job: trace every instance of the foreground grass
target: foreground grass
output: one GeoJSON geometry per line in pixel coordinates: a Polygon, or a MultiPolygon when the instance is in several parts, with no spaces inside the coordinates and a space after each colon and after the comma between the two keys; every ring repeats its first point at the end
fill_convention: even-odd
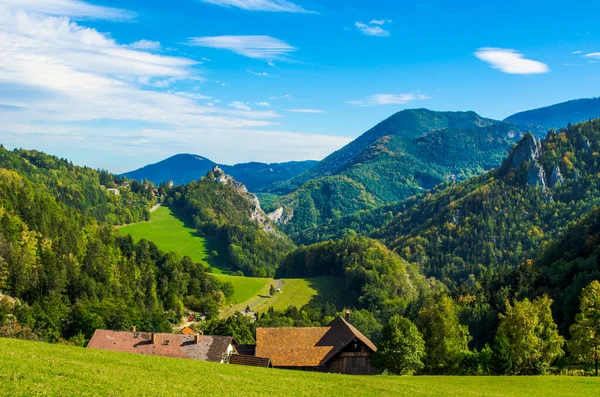
{"type": "Polygon", "coordinates": [[[364,377],[266,369],[207,363],[196,361],[143,356],[101,351],[0,338],[0,395],[5,396],[179,396],[185,395],[210,396],[421,396],[590,396],[597,395],[600,388],[600,379],[569,377],[402,377],[380,376],[364,377]]]}

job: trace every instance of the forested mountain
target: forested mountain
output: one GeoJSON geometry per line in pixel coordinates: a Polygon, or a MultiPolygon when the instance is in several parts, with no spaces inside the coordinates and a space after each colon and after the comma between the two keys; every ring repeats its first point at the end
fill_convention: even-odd
{"type": "Polygon", "coordinates": [[[123,179],[106,171],[99,171],[86,167],[78,167],[67,161],[38,151],[18,149],[10,152],[0,145],[0,168],[15,171],[35,183],[45,187],[60,202],[100,221],[106,221],[112,224],[122,224],[149,219],[149,209],[155,202],[151,186],[134,183],[121,186],[123,179]],[[108,192],[107,188],[115,189],[119,186],[118,195],[108,192]]]}
{"type": "Polygon", "coordinates": [[[192,182],[187,185],[175,187],[168,192],[166,203],[188,218],[191,224],[203,235],[216,238],[224,246],[223,259],[232,266],[232,270],[239,271],[248,276],[261,277],[272,277],[286,254],[295,247],[289,238],[276,229],[261,208],[257,198],[248,192],[244,185],[236,181],[219,169],[215,169],[200,180],[192,182]]]}
{"type": "MultiPolygon", "coordinates": [[[[175,184],[182,185],[199,180],[217,164],[206,158],[191,154],[179,154],[154,164],[148,165],[140,169],[122,174],[128,178],[140,181],[147,180],[151,181],[157,185],[172,180],[175,184]]],[[[317,163],[316,161],[299,161],[295,162],[276,163],[270,164],[256,162],[236,164],[232,166],[224,165],[218,166],[247,186],[250,191],[258,192],[275,183],[293,178],[309,169],[317,163]]]]}
{"type": "Polygon", "coordinates": [[[528,133],[500,168],[457,185],[439,187],[417,199],[416,205],[408,206],[372,235],[380,239],[408,260],[419,264],[426,275],[434,275],[453,288],[469,280],[471,274],[476,275],[484,269],[498,269],[514,267],[534,257],[540,245],[558,236],[571,223],[579,219],[600,203],[600,119],[572,126],[557,133],[551,133],[541,143],[528,133]]]}
{"type": "Polygon", "coordinates": [[[351,237],[343,239],[320,243],[306,247],[299,247],[287,256],[277,271],[277,277],[292,278],[330,276],[336,277],[344,280],[344,290],[340,291],[348,305],[359,308],[365,308],[381,318],[388,318],[394,314],[406,314],[410,309],[417,310],[432,290],[416,266],[407,262],[377,241],[363,237],[351,237]]]}
{"type": "Polygon", "coordinates": [[[538,293],[548,292],[557,303],[555,307],[556,320],[564,334],[568,333],[568,326],[573,323],[575,315],[579,308],[579,297],[583,288],[595,280],[600,280],[600,210],[596,209],[570,228],[565,234],[545,247],[534,263],[537,277],[532,289],[538,293]]]}
{"type": "MultiPolygon", "coordinates": [[[[190,300],[207,313],[214,316],[232,290],[231,285],[224,285],[209,275],[204,267],[178,255],[161,253],[153,243],[143,240],[135,244],[130,237],[120,237],[109,220],[119,219],[122,212],[136,214],[134,203],[116,201],[99,186],[97,172],[36,152],[7,152],[2,148],[3,167],[10,166],[14,169],[0,168],[0,291],[17,301],[0,299],[0,335],[41,339],[54,342],[62,338],[73,338],[73,343],[82,344],[97,328],[126,329],[135,324],[141,330],[171,331],[171,321],[178,322],[183,314],[183,301],[190,300]],[[95,191],[111,198],[106,200],[95,191]]],[[[106,183],[115,178],[107,173],[102,176],[106,183]]]]}
{"type": "Polygon", "coordinates": [[[550,106],[518,113],[507,118],[504,121],[518,125],[542,138],[544,137],[548,130],[564,128],[571,124],[592,120],[600,117],[600,98],[591,98],[589,99],[578,99],[550,106]]]}
{"type": "Polygon", "coordinates": [[[277,185],[272,191],[279,193],[294,192],[280,200],[278,204],[281,208],[279,219],[284,225],[283,229],[294,238],[303,230],[317,226],[329,220],[361,210],[374,208],[379,205],[403,200],[448,180],[463,179],[499,165],[509,149],[523,134],[511,124],[483,118],[472,112],[437,112],[421,109],[399,112],[376,126],[345,147],[334,153],[298,177],[277,185]]]}

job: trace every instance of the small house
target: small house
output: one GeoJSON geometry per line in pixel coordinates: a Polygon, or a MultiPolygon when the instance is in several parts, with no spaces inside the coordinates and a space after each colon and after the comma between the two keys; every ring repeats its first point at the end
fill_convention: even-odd
{"type": "Polygon", "coordinates": [[[130,331],[96,330],[86,348],[128,353],[198,360],[222,363],[228,363],[232,354],[237,353],[235,348],[237,344],[232,337],[176,334],[136,332],[135,327],[130,331]]]}
{"type": "MultiPolygon", "coordinates": [[[[376,374],[377,370],[370,364],[372,356],[377,350],[376,346],[345,319],[339,316],[326,327],[282,328],[257,328],[256,333],[256,345],[253,352],[253,356],[261,358],[268,358],[274,368],[361,375],[376,374]]],[[[245,347],[246,351],[251,352],[251,348],[245,347]]]]}

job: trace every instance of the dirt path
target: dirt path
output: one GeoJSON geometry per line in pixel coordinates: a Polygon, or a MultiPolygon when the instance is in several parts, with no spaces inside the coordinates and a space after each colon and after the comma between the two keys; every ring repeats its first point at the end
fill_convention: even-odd
{"type": "Polygon", "coordinates": [[[153,212],[157,210],[161,205],[160,203],[158,204],[157,204],[149,210],[151,211],[149,212],[153,212]]]}
{"type": "MultiPolygon", "coordinates": [[[[271,298],[269,297],[260,297],[258,300],[253,302],[247,305],[249,306],[251,311],[256,307],[265,301],[266,300],[271,298]]],[[[273,280],[277,282],[275,289],[281,289],[283,285],[283,280],[273,280]]]]}
{"type": "MultiPolygon", "coordinates": [[[[228,307],[228,308],[221,311],[220,315],[221,319],[232,315],[236,312],[242,312],[247,308],[245,307],[250,307],[251,311],[256,307],[271,297],[256,295],[243,302],[237,304],[232,307],[228,307]]],[[[281,289],[284,284],[284,280],[272,280],[277,282],[275,289],[281,289]]]]}

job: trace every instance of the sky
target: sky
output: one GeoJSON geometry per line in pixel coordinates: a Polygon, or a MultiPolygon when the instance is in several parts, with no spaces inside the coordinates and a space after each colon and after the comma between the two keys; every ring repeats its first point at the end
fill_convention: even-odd
{"type": "Polygon", "coordinates": [[[39,149],[77,163],[118,173],[132,170],[178,153],[197,153],[223,165],[250,161],[273,162],[324,158],[397,111],[410,108],[458,111],[473,110],[485,117],[503,119],[513,113],[578,98],[600,96],[600,3],[584,0],[558,1],[405,0],[401,1],[361,0],[0,0],[0,143],[9,148],[39,149]]]}

